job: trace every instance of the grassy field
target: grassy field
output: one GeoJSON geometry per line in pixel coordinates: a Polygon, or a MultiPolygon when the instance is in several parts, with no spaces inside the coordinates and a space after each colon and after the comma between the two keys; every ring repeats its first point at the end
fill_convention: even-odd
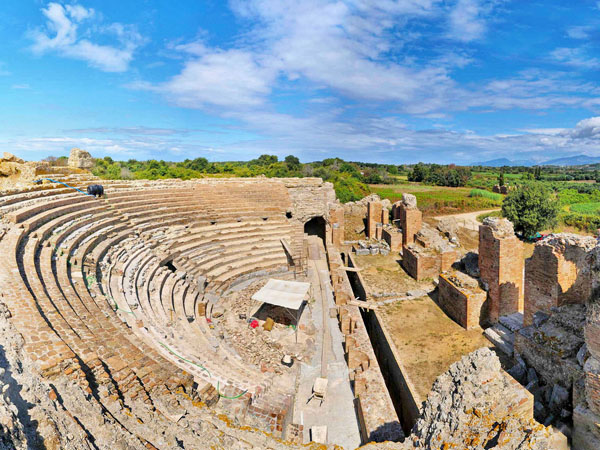
{"type": "Polygon", "coordinates": [[[503,196],[499,194],[470,188],[456,188],[424,185],[419,183],[405,183],[407,184],[389,185],[370,185],[371,192],[378,194],[382,198],[389,199],[392,203],[401,199],[402,193],[408,193],[416,195],[419,209],[427,216],[452,213],[474,211],[500,207],[503,196]],[[473,191],[478,191],[473,195],[473,191]]]}
{"type": "Polygon", "coordinates": [[[571,211],[583,214],[596,214],[600,213],[600,202],[590,202],[588,203],[579,203],[570,205],[570,211],[571,211]]]}

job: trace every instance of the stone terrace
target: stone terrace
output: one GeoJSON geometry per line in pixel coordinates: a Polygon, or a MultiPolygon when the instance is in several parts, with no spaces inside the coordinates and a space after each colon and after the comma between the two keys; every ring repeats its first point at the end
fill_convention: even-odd
{"type": "MultiPolygon", "coordinates": [[[[175,426],[194,407],[191,402],[212,406],[227,413],[235,423],[253,426],[285,438],[295,389],[294,382],[282,382],[274,373],[245,362],[214,326],[213,317],[219,317],[219,300],[247,283],[273,275],[294,276],[302,262],[303,220],[316,215],[328,217],[329,201],[335,200],[331,186],[319,180],[220,179],[186,181],[103,181],[107,198],[95,199],[58,184],[41,183],[26,190],[5,191],[0,197],[0,213],[5,224],[0,250],[0,286],[14,326],[24,339],[24,351],[37,361],[41,375],[54,384],[66,376],[90,395],[90,401],[116,418],[148,448],[166,448],[177,441],[192,448],[199,438],[193,429],[175,426]],[[149,434],[147,424],[154,424],[149,434]]],[[[52,178],[80,189],[99,181],[90,175],[65,172],[52,174],[52,178]]]]}

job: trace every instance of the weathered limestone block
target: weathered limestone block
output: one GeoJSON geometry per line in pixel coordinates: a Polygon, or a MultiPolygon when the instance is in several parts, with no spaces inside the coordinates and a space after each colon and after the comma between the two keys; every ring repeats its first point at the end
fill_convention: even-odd
{"type": "Polygon", "coordinates": [[[547,320],[538,322],[534,325],[523,327],[515,336],[514,352],[520,355],[527,363],[531,367],[535,368],[536,372],[547,385],[560,384],[564,386],[572,386],[584,377],[583,370],[577,359],[577,354],[584,342],[583,337],[583,326],[585,319],[585,305],[565,305],[554,310],[547,320]]]}
{"type": "Polygon", "coordinates": [[[423,407],[421,416],[414,427],[413,432],[401,448],[462,448],[476,449],[495,448],[527,448],[539,450],[556,449],[568,449],[566,436],[533,422],[533,396],[515,380],[502,370],[497,356],[487,348],[481,348],[452,365],[448,371],[438,377],[423,407]],[[499,434],[491,430],[504,430],[499,434]]]}
{"type": "Polygon", "coordinates": [[[591,251],[596,245],[596,240],[591,237],[562,233],[554,235],[536,243],[533,255],[526,261],[525,280],[525,289],[524,324],[528,325],[532,323],[534,313],[538,311],[549,312],[552,307],[573,303],[586,303],[591,296],[593,287],[592,266],[592,256],[591,251]]]}
{"type": "Polygon", "coordinates": [[[500,316],[509,315],[523,310],[523,245],[515,235],[511,222],[506,219],[492,218],[486,218],[479,228],[479,257],[478,261],[481,278],[487,285],[489,298],[488,319],[490,323],[496,323],[500,316]]]}
{"type": "Polygon", "coordinates": [[[68,161],[68,166],[72,168],[89,169],[93,167],[94,161],[90,153],[84,150],[77,148],[72,148],[70,154],[68,161]]]}
{"type": "Polygon", "coordinates": [[[9,162],[23,164],[25,161],[23,159],[19,158],[12,154],[8,152],[3,152],[3,157],[1,158],[1,162],[9,162]]]}
{"type": "Polygon", "coordinates": [[[402,193],[402,203],[404,207],[404,209],[416,209],[417,207],[417,200],[415,195],[406,193],[402,193]]]}

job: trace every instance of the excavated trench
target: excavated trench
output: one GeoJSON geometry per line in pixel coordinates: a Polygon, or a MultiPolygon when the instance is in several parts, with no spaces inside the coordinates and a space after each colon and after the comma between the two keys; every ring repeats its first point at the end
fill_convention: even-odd
{"type": "MultiPolygon", "coordinates": [[[[420,403],[416,395],[410,388],[391,343],[391,339],[384,330],[375,311],[370,309],[360,308],[361,314],[389,394],[400,422],[406,435],[410,433],[419,415],[420,403]]],[[[358,272],[351,272],[347,272],[354,296],[361,301],[366,301],[367,297],[364,282],[358,272]]],[[[349,267],[356,267],[353,258],[349,253],[342,257],[349,267]]]]}

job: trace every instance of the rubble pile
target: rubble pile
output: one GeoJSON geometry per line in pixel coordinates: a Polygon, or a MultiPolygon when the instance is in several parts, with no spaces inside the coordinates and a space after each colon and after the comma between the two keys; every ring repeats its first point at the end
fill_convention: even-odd
{"type": "Polygon", "coordinates": [[[375,255],[380,254],[384,256],[390,254],[390,247],[388,243],[382,240],[369,239],[367,240],[359,240],[355,249],[355,253],[360,256],[369,255],[375,255]]]}
{"type": "Polygon", "coordinates": [[[489,348],[481,348],[464,357],[453,365],[436,380],[411,434],[403,444],[379,444],[368,447],[379,450],[396,449],[406,450],[416,448],[429,449],[459,449],[482,450],[486,449],[507,450],[525,449],[542,450],[567,448],[565,436],[550,427],[546,427],[536,422],[530,415],[530,401],[529,394],[517,384],[502,370],[498,357],[489,348]]]}

